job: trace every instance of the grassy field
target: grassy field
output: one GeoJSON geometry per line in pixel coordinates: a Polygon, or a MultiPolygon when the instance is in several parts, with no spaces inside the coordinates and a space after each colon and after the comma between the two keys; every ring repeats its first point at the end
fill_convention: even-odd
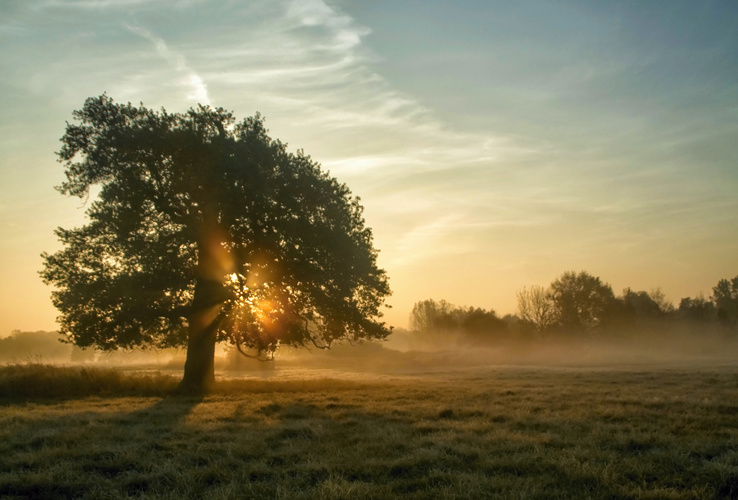
{"type": "Polygon", "coordinates": [[[495,367],[443,370],[379,376],[364,374],[326,378],[323,371],[250,379],[222,381],[214,394],[200,398],[169,395],[178,380],[164,375],[129,375],[103,370],[26,365],[0,368],[0,498],[322,498],[543,498],[738,498],[738,366],[690,368],[557,368],[495,367]]]}

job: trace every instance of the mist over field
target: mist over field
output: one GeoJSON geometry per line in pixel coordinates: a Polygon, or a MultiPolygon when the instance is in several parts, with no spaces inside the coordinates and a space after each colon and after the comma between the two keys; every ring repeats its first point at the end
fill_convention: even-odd
{"type": "MultiPolygon", "coordinates": [[[[218,345],[215,360],[216,375],[220,378],[299,377],[344,376],[351,377],[470,369],[488,366],[503,367],[617,368],[684,367],[704,368],[735,365],[738,358],[738,339],[724,332],[707,330],[696,335],[690,332],[667,336],[647,335],[639,337],[624,334],[618,339],[571,338],[538,340],[524,339],[507,339],[491,345],[468,345],[459,333],[417,332],[399,329],[385,342],[368,342],[352,345],[347,343],[335,346],[330,350],[282,348],[273,361],[261,361],[245,358],[234,349],[224,345],[218,345]]],[[[116,368],[126,371],[162,371],[166,373],[180,373],[184,364],[185,352],[180,349],[137,349],[106,352],[92,349],[83,349],[60,341],[57,332],[16,332],[0,341],[0,364],[39,363],[67,366],[78,365],[116,368]]]]}

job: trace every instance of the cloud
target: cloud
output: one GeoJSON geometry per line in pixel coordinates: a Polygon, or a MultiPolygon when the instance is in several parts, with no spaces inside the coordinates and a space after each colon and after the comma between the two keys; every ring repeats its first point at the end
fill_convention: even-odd
{"type": "Polygon", "coordinates": [[[39,4],[40,8],[88,9],[130,8],[151,3],[156,3],[151,0],[47,0],[39,4]]]}
{"type": "Polygon", "coordinates": [[[107,10],[124,9],[128,10],[141,7],[150,8],[154,8],[169,7],[173,4],[180,9],[191,7],[196,4],[205,2],[209,0],[177,0],[175,3],[167,0],[45,0],[41,2],[38,2],[36,8],[41,9],[54,9],[52,8],[71,10],[96,10],[100,11],[107,10]]]}
{"type": "Polygon", "coordinates": [[[441,256],[445,257],[467,253],[472,248],[463,236],[465,227],[464,218],[458,215],[448,214],[417,225],[401,236],[388,254],[388,264],[393,267],[399,267],[423,265],[428,260],[441,256]]]}
{"type": "MultiPolygon", "coordinates": [[[[413,257],[391,257],[394,266],[408,258],[415,262],[446,251],[461,251],[451,230],[454,226],[443,213],[465,214],[486,206],[486,193],[480,194],[480,183],[467,184],[467,179],[492,176],[511,168],[503,162],[513,157],[532,153],[505,136],[490,133],[454,130],[430,108],[398,90],[375,69],[376,58],[362,42],[372,31],[321,0],[296,0],[282,4],[283,12],[272,12],[268,19],[252,19],[247,30],[229,26],[212,42],[225,50],[202,47],[189,50],[188,59],[195,61],[216,95],[227,103],[226,95],[247,96],[266,114],[270,125],[280,129],[277,135],[305,148],[335,175],[371,203],[373,212],[385,227],[391,226],[388,221],[400,218],[405,221],[389,242],[384,255],[413,257]],[[410,206],[415,207],[411,218],[404,217],[410,206]],[[397,202],[383,203],[390,198],[397,202]]],[[[502,215],[486,212],[492,225],[509,223],[502,215]]]]}
{"type": "Polygon", "coordinates": [[[321,0],[295,0],[289,3],[286,13],[288,18],[293,19],[305,26],[323,26],[331,31],[331,41],[335,50],[348,50],[360,44],[362,37],[372,32],[367,28],[356,25],[350,17],[338,13],[321,0]]]}
{"type": "Polygon", "coordinates": [[[26,35],[28,31],[26,26],[16,20],[9,20],[11,21],[0,24],[0,35],[9,36],[21,36],[26,35]]]}
{"type": "Polygon", "coordinates": [[[213,42],[220,48],[203,47],[189,51],[190,60],[196,60],[204,79],[223,96],[237,91],[257,104],[270,120],[290,120],[293,124],[287,131],[307,148],[313,140],[312,135],[321,135],[320,143],[331,143],[320,159],[339,175],[370,184],[373,178],[406,178],[436,170],[459,169],[465,166],[498,162],[517,147],[507,138],[485,133],[454,131],[436,116],[432,109],[396,89],[374,69],[375,56],[361,43],[371,30],[320,0],[296,0],[283,4],[282,14],[272,12],[268,19],[253,19],[248,30],[230,26],[213,42]]]}
{"type": "Polygon", "coordinates": [[[172,52],[162,38],[156,36],[147,29],[141,27],[123,23],[124,27],[135,34],[152,42],[156,49],[157,54],[166,60],[180,76],[179,81],[182,87],[189,89],[186,95],[186,99],[200,104],[209,105],[211,103],[207,87],[202,78],[188,65],[183,54],[172,52]]]}

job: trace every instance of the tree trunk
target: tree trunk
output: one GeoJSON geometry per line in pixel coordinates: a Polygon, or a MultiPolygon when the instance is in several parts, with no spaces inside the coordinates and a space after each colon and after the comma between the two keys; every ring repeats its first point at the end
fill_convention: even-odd
{"type": "Polygon", "coordinates": [[[183,379],[180,385],[180,391],[194,393],[205,393],[213,386],[215,380],[214,371],[214,353],[217,330],[221,320],[222,301],[219,299],[217,291],[222,288],[221,283],[202,279],[198,279],[196,286],[189,326],[187,352],[183,379]]]}
{"type": "Polygon", "coordinates": [[[180,390],[184,392],[204,393],[208,391],[214,383],[214,354],[217,332],[223,318],[222,313],[224,301],[228,298],[223,282],[225,276],[232,271],[232,262],[229,254],[223,245],[225,238],[215,217],[206,213],[199,228],[198,249],[198,271],[189,324],[187,354],[180,390]]]}

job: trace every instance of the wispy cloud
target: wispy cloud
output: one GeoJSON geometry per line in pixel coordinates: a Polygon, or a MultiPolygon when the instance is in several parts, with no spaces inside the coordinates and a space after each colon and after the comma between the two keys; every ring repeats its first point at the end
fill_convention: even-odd
{"type": "Polygon", "coordinates": [[[115,10],[130,9],[140,7],[151,7],[155,8],[166,7],[186,8],[199,3],[207,2],[209,0],[177,0],[177,2],[172,2],[169,0],[44,0],[37,3],[37,8],[44,9],[53,8],[69,10],[115,10]]]}
{"type": "Polygon", "coordinates": [[[21,36],[27,34],[27,27],[22,24],[16,20],[11,20],[7,22],[0,23],[0,35],[11,36],[21,36]]]}
{"type": "Polygon", "coordinates": [[[394,268],[423,265],[427,260],[441,256],[445,258],[463,254],[469,252],[473,247],[470,243],[469,238],[464,238],[468,233],[467,223],[462,216],[449,214],[441,216],[432,220],[420,222],[404,233],[396,242],[394,246],[390,251],[388,265],[394,268]]]}
{"type": "Polygon", "coordinates": [[[181,86],[189,90],[185,96],[187,100],[201,104],[210,105],[210,100],[207,87],[203,80],[187,63],[185,56],[170,50],[165,41],[148,30],[142,27],[124,23],[126,28],[137,35],[150,41],[154,44],[157,54],[166,60],[177,73],[179,76],[179,81],[181,86]]]}
{"type": "Polygon", "coordinates": [[[129,8],[152,3],[155,3],[155,0],[46,0],[37,4],[41,8],[85,9],[102,9],[119,8],[117,9],[129,8]]]}
{"type": "Polygon", "coordinates": [[[507,139],[486,134],[461,133],[451,130],[426,107],[412,97],[399,92],[371,67],[374,57],[361,42],[372,32],[321,0],[297,0],[283,4],[282,15],[270,18],[268,22],[254,22],[248,30],[231,29],[216,38],[217,45],[227,49],[214,51],[209,47],[194,48],[191,53],[206,80],[219,87],[221,95],[229,94],[235,89],[252,98],[262,110],[267,103],[271,114],[289,116],[298,127],[330,135],[323,138],[340,147],[331,149],[332,154],[320,158],[337,170],[358,171],[351,165],[354,160],[362,160],[365,172],[372,166],[408,173],[436,168],[457,168],[459,164],[499,159],[502,151],[512,147],[507,139]],[[405,160],[393,166],[387,162],[388,151],[405,160]],[[375,154],[376,161],[369,160],[375,154]]]}
{"type": "Polygon", "coordinates": [[[350,17],[338,13],[330,7],[322,0],[292,0],[287,7],[287,17],[295,20],[305,26],[323,26],[328,28],[332,31],[330,40],[332,48],[339,51],[345,51],[359,45],[363,36],[368,35],[371,31],[367,28],[356,25],[350,17]]]}
{"type": "MultiPolygon", "coordinates": [[[[267,116],[270,127],[278,127],[277,136],[289,138],[291,144],[305,148],[366,200],[372,200],[372,208],[382,221],[400,218],[408,206],[422,207],[389,244],[398,248],[385,250],[386,255],[414,255],[417,263],[434,247],[442,252],[440,244],[422,241],[429,233],[426,221],[443,218],[443,213],[470,213],[469,204],[478,201],[484,207],[484,196],[479,196],[479,184],[464,185],[469,176],[491,175],[514,167],[505,163],[509,158],[532,153],[509,138],[491,133],[454,130],[431,109],[412,96],[399,91],[375,69],[376,56],[362,43],[372,31],[323,0],[297,0],[283,3],[259,20],[259,9],[248,12],[256,18],[246,28],[238,29],[238,21],[208,39],[220,48],[214,51],[211,46],[189,46],[188,57],[201,71],[214,99],[227,105],[236,98],[242,108],[246,103],[244,97],[267,116]],[[382,203],[383,198],[400,190],[404,199],[400,203],[382,203]],[[446,185],[427,190],[422,186],[446,176],[446,185]]],[[[446,233],[434,233],[442,239],[450,236],[446,233]]],[[[246,18],[243,11],[233,19],[246,18]]]]}

